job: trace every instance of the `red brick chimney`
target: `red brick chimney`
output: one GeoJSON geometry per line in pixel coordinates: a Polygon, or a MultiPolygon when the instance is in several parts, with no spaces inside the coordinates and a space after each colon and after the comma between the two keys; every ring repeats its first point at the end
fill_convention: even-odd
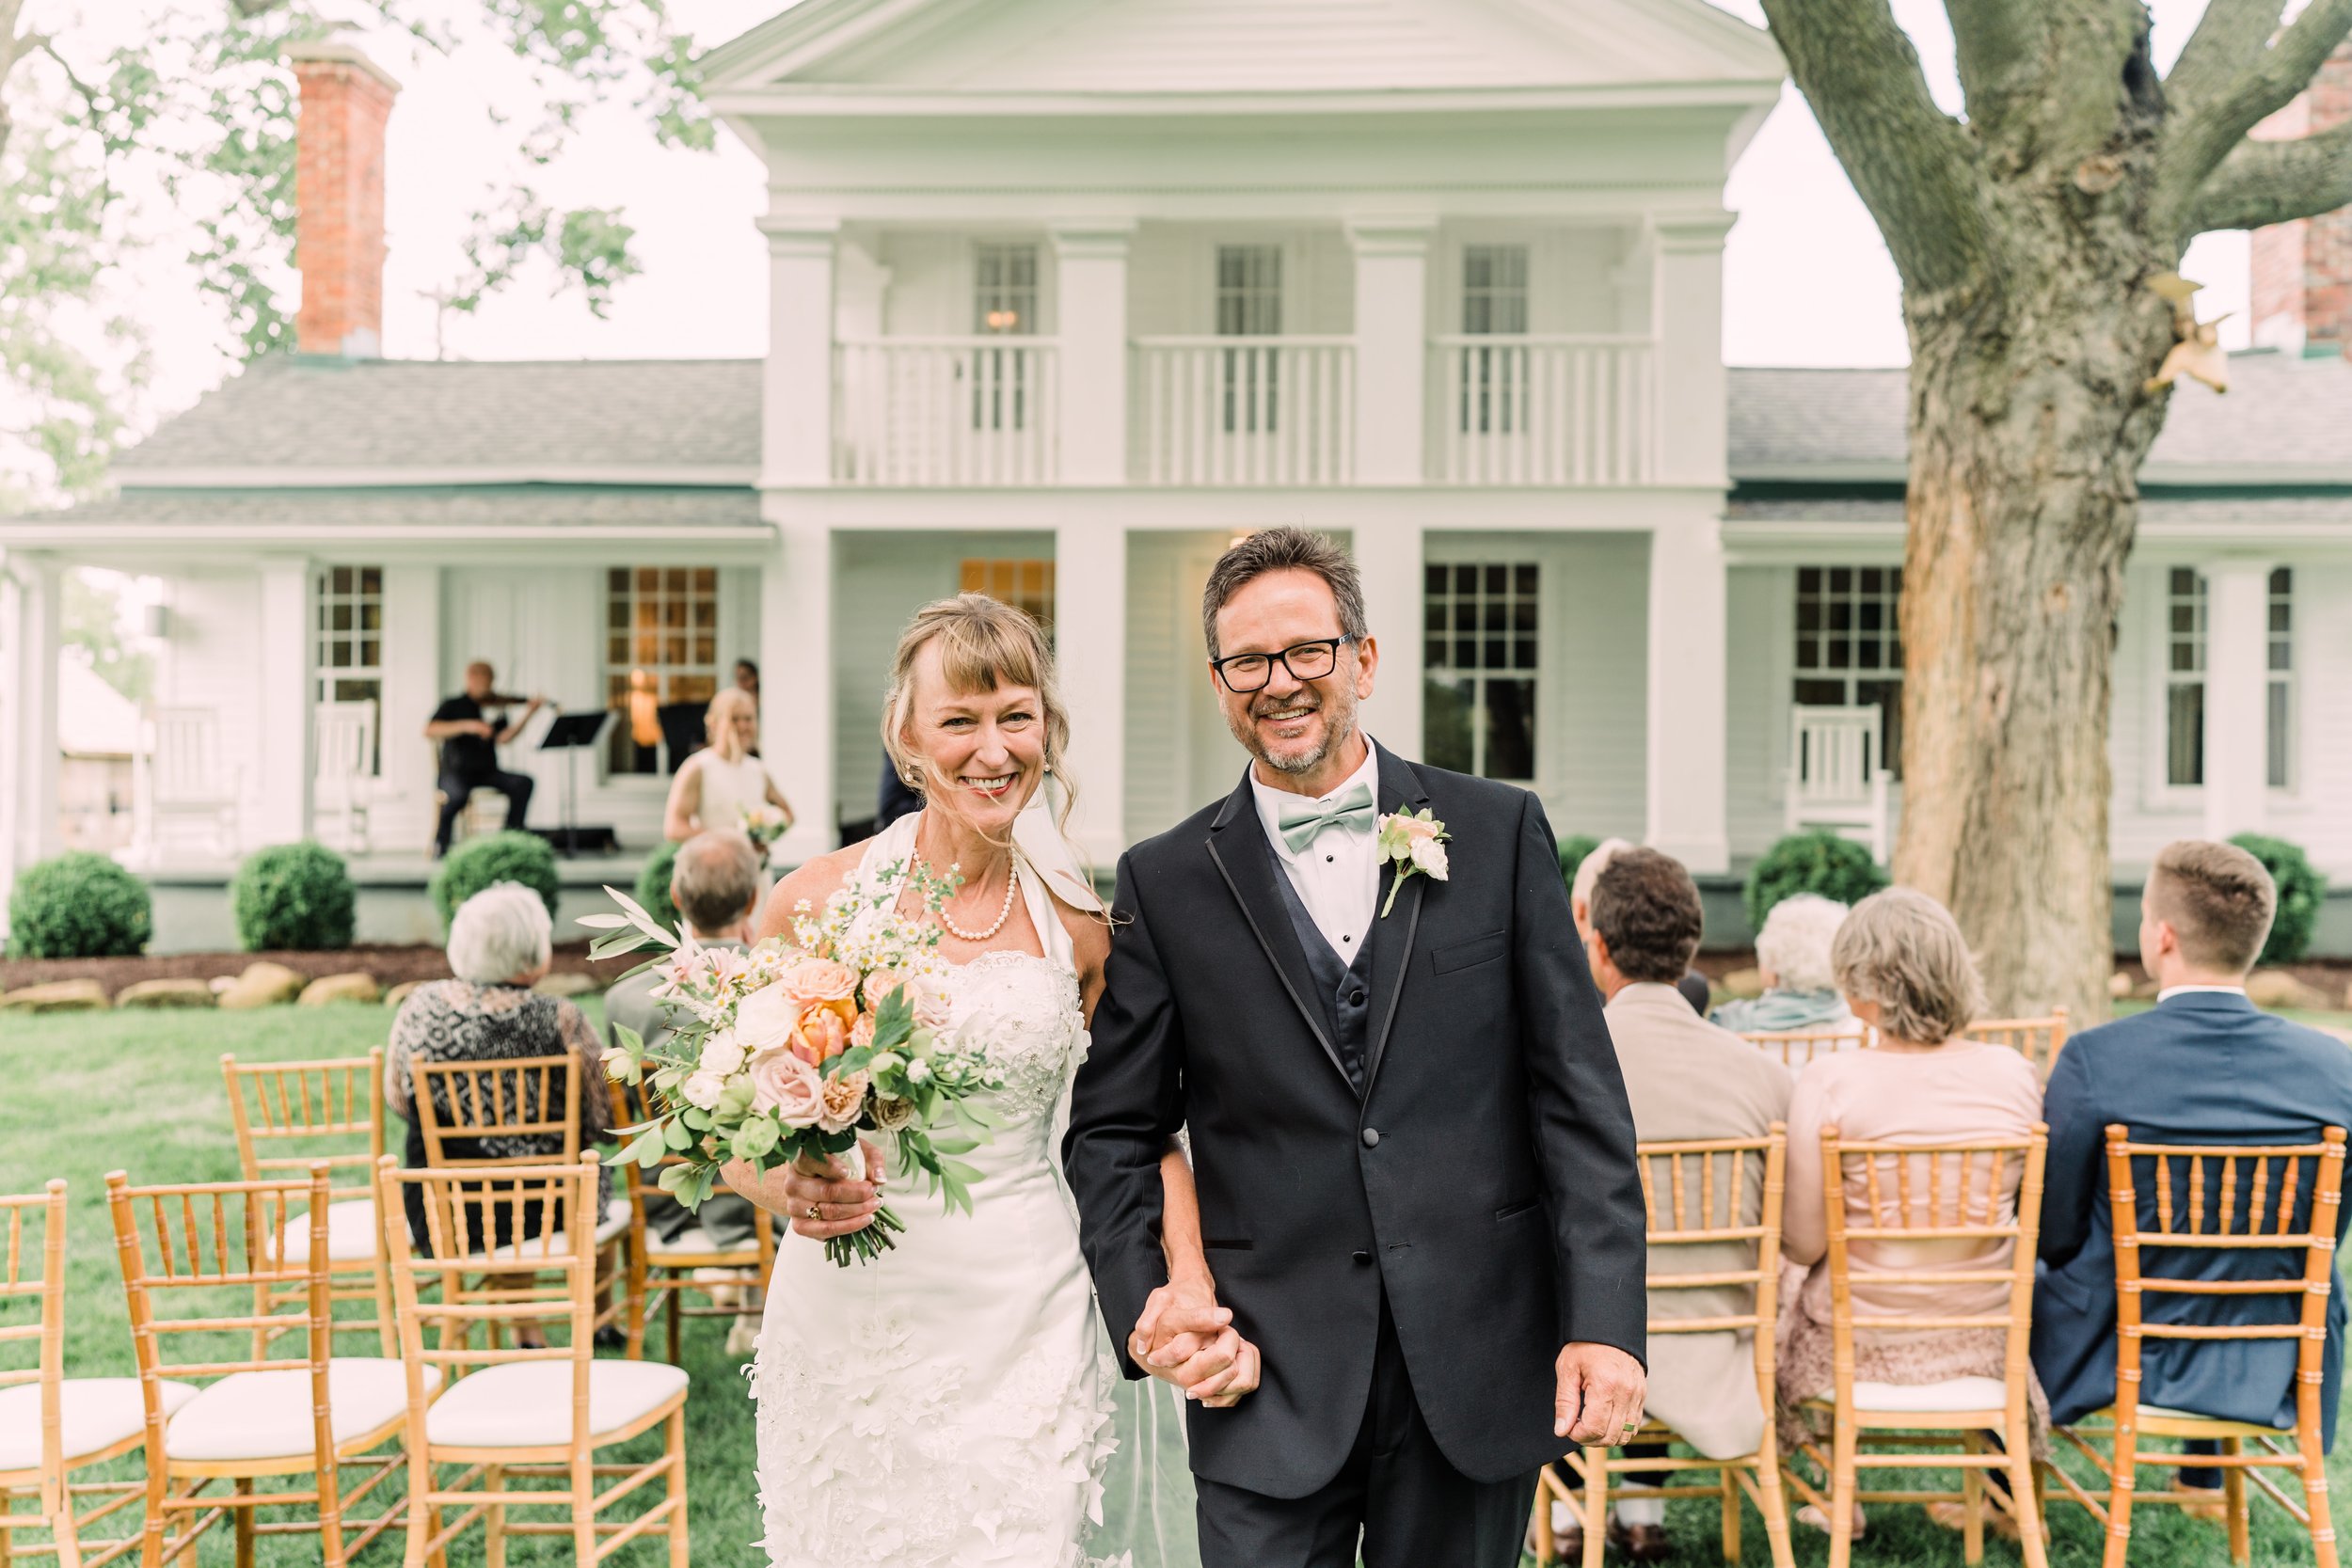
{"type": "MultiPolygon", "coordinates": [[[[2250,236],[2252,342],[2315,356],[2337,353],[2352,356],[2352,209],[2258,230],[2250,236]]],[[[2325,63],[2309,89],[2256,130],[2256,135],[2284,139],[2303,136],[2352,120],[2352,44],[2345,45],[2325,63]]]]}
{"type": "Polygon", "coordinates": [[[386,254],[384,214],[385,131],[399,83],[348,43],[328,40],[296,42],[287,52],[299,86],[295,256],[302,280],[295,345],[300,353],[369,359],[381,354],[382,278],[386,254]]]}

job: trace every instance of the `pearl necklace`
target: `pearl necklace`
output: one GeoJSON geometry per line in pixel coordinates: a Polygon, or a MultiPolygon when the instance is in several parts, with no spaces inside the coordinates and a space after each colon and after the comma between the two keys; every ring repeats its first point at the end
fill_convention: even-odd
{"type": "Polygon", "coordinates": [[[995,920],[986,930],[975,932],[963,929],[949,917],[944,905],[936,911],[936,918],[945,930],[964,942],[976,943],[984,942],[995,937],[1009,922],[1019,885],[1019,874],[1016,863],[1008,863],[1008,883],[1003,903],[995,920]]]}

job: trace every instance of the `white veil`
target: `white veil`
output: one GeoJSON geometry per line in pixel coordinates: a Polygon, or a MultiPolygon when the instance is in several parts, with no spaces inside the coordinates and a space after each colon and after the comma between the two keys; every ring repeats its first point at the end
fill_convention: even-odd
{"type": "MultiPolygon", "coordinates": [[[[1126,1381],[1110,1364],[1111,1334],[1124,1334],[1125,1326],[1106,1327],[1103,1349],[1110,1380],[1116,1388],[1114,1428],[1118,1445],[1104,1477],[1101,1524],[1090,1530],[1083,1546],[1089,1562],[1144,1568],[1199,1568],[1194,1483],[1189,1468],[1183,1396],[1174,1386],[1155,1379],[1126,1381]]],[[[1054,898],[1087,914],[1108,914],[1074,851],[1059,831],[1041,789],[1014,822],[1015,852],[1054,898]]],[[[1067,1082],[1055,1114],[1050,1148],[1064,1200],[1075,1224],[1078,1212],[1061,1164],[1062,1135],[1067,1130],[1071,1094],[1067,1082]]],[[[1073,1076],[1084,1054],[1073,1053],[1073,1076]]]]}

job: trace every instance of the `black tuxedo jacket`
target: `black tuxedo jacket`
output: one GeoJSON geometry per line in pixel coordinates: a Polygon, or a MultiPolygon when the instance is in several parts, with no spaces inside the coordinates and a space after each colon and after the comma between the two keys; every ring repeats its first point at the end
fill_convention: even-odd
{"type": "Polygon", "coordinates": [[[1208,1257],[1222,1302],[1263,1356],[1263,1386],[1231,1410],[1191,1410],[1191,1461],[1198,1475],[1276,1497],[1304,1497],[1334,1478],[1362,1425],[1384,1291],[1422,1415],[1446,1459],[1478,1481],[1523,1477],[1565,1448],[1553,1434],[1554,1361],[1565,1341],[1597,1341],[1645,1353],[1645,1229],[1629,1107],[1540,803],[1525,790],[1407,763],[1380,751],[1380,811],[1432,809],[1450,832],[1451,880],[1408,878],[1375,942],[1365,1093],[1359,1101],[1340,1063],[1247,778],[1232,797],[1126,853],[1119,868],[1113,942],[1089,1055],[1077,1079],[1064,1156],[1102,1307],[1129,1377],[1141,1375],[1123,1343],[1152,1290],[1165,1283],[1158,1161],[1176,1130],[1188,1127],[1208,1257]]]}

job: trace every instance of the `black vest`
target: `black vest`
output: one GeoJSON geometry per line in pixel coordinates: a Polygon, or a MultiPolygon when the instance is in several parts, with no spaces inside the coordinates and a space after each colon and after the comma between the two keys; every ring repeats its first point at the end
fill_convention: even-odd
{"type": "Polygon", "coordinates": [[[1358,943],[1352,961],[1343,964],[1302,901],[1278,852],[1274,881],[1283,901],[1320,991],[1326,1024],[1337,1053],[1359,1097],[1364,1093],[1374,939],[1380,921],[1372,919],[1358,943]]]}

